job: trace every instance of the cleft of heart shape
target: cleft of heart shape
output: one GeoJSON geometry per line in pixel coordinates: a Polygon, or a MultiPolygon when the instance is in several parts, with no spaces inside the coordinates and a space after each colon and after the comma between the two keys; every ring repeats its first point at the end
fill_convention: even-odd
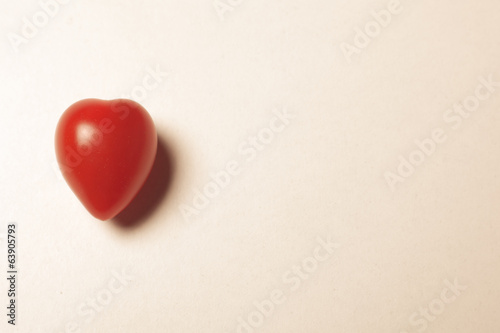
{"type": "Polygon", "coordinates": [[[55,151],[60,170],[69,186],[89,212],[95,217],[101,220],[108,220],[114,217],[124,209],[134,198],[145,182],[152,168],[156,156],[157,146],[157,135],[153,120],[146,110],[136,102],[124,99],[120,99],[108,101],[96,99],[84,99],[70,106],[61,116],[56,129],[55,138],[55,151]]]}

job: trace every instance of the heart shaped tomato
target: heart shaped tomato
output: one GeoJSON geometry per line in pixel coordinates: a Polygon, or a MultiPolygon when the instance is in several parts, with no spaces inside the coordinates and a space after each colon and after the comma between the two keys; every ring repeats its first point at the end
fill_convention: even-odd
{"type": "Polygon", "coordinates": [[[140,189],[149,175],[155,159],[157,147],[157,133],[152,119],[145,109],[134,101],[123,99],[108,101],[93,99],[84,99],[70,106],[62,115],[57,125],[55,137],[55,149],[58,163],[65,179],[72,190],[90,213],[95,217],[101,220],[111,219],[124,209],[133,199],[140,189]]]}

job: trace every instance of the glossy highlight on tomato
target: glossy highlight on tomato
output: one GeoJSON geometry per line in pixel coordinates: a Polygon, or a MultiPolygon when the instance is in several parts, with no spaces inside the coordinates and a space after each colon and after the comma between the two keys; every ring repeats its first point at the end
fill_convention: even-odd
{"type": "Polygon", "coordinates": [[[89,212],[95,217],[101,220],[107,220],[113,218],[129,204],[140,190],[149,175],[155,159],[157,148],[157,133],[152,118],[142,106],[132,100],[120,99],[108,101],[96,99],[85,99],[71,105],[61,116],[56,129],[55,138],[55,148],[57,160],[61,171],[66,181],[72,190],[89,212]]]}

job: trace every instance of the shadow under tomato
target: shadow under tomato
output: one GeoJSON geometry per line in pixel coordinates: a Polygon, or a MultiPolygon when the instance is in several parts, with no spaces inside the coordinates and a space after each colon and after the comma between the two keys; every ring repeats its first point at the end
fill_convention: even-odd
{"type": "Polygon", "coordinates": [[[145,222],[148,218],[164,199],[171,184],[175,171],[175,161],[171,150],[159,134],[156,157],[151,171],[146,181],[141,189],[129,205],[112,220],[114,224],[120,227],[127,228],[135,227],[145,222]]]}

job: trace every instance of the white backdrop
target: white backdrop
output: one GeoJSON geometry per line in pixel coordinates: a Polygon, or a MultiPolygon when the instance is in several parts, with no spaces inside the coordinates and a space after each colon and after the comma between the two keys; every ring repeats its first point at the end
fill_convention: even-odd
{"type": "Polygon", "coordinates": [[[242,332],[499,332],[499,213],[500,77],[500,2],[493,0],[474,1],[348,0],[299,0],[141,1],[1,1],[0,12],[0,267],[0,276],[7,276],[6,225],[17,222],[18,258],[16,326],[7,324],[7,279],[0,278],[0,332],[242,332]],[[53,136],[59,116],[71,103],[87,97],[106,99],[125,97],[139,101],[152,114],[162,143],[153,179],[128,213],[108,223],[95,220],[82,206],[61,177],[54,160],[53,136]],[[229,168],[233,171],[228,185],[214,186],[212,178],[229,168]]]}

